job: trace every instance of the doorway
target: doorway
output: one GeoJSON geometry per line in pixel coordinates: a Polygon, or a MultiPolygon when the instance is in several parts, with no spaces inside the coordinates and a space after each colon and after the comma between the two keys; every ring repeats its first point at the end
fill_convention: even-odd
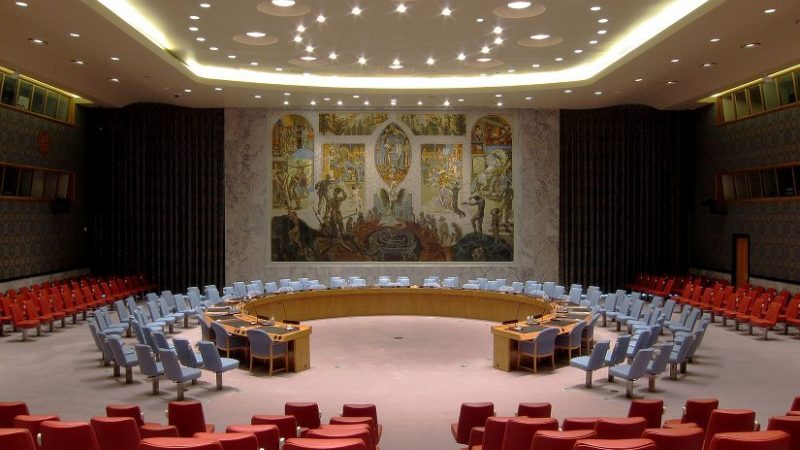
{"type": "Polygon", "coordinates": [[[733,269],[732,274],[732,284],[737,288],[749,283],[749,277],[750,271],[749,267],[750,261],[750,239],[749,235],[741,234],[734,234],[732,242],[732,255],[733,259],[732,264],[733,269]]]}

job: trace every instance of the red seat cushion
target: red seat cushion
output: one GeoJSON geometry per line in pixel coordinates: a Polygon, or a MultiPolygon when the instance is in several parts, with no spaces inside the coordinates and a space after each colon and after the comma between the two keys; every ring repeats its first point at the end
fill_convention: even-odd
{"type": "Polygon", "coordinates": [[[530,448],[537,450],[572,450],[577,441],[583,439],[591,439],[596,437],[596,433],[592,430],[573,430],[569,431],[547,430],[541,430],[535,434],[530,448]]]}
{"type": "Polygon", "coordinates": [[[267,450],[278,450],[280,441],[280,432],[277,426],[264,424],[262,425],[231,425],[227,427],[226,432],[233,433],[251,433],[255,435],[258,443],[258,447],[267,450]]]}
{"type": "Polygon", "coordinates": [[[705,434],[704,430],[698,427],[682,427],[678,428],[648,428],[641,437],[653,440],[656,444],[659,450],[701,450],[705,434]]]}
{"type": "Polygon", "coordinates": [[[788,434],[782,431],[755,431],[753,432],[742,432],[720,433],[713,436],[709,449],[712,450],[789,450],[790,442],[790,438],[788,434]]]}
{"type": "Polygon", "coordinates": [[[258,441],[256,437],[253,433],[215,433],[199,432],[201,433],[196,433],[194,437],[220,442],[222,446],[223,450],[258,450],[258,441]]]}
{"type": "Polygon", "coordinates": [[[366,444],[362,440],[350,438],[344,439],[322,439],[300,438],[293,438],[287,440],[282,450],[367,450],[366,444]]]}
{"type": "Polygon", "coordinates": [[[657,450],[656,444],[651,439],[591,439],[579,440],[575,445],[574,450],[657,450]]]}
{"type": "Polygon", "coordinates": [[[219,442],[210,440],[197,438],[164,437],[145,438],[140,444],[139,450],[224,450],[219,442]]]}

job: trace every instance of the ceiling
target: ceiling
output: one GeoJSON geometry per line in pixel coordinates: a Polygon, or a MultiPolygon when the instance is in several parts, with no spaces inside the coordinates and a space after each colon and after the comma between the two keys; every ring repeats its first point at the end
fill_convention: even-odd
{"type": "Polygon", "coordinates": [[[0,0],[0,65],[72,92],[101,106],[117,107],[136,102],[160,102],[192,107],[283,107],[295,109],[424,108],[589,108],[635,103],[666,109],[696,108],[699,100],[718,92],[800,63],[800,0],[540,0],[523,9],[511,9],[505,0],[297,0],[293,6],[279,7],[270,0],[0,0]]]}

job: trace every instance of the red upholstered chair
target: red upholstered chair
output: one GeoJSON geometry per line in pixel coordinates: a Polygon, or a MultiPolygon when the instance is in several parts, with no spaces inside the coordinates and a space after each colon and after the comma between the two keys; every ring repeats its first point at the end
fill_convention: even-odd
{"type": "Polygon", "coordinates": [[[156,437],[152,438],[143,439],[138,450],[224,450],[219,442],[206,439],[195,438],[167,437],[156,437]]]}
{"type": "Polygon", "coordinates": [[[106,406],[106,413],[108,417],[128,417],[134,419],[138,427],[141,427],[145,425],[143,414],[139,406],[132,404],[112,404],[106,406]]]}
{"type": "Polygon", "coordinates": [[[296,419],[290,415],[254,415],[251,419],[251,424],[253,425],[262,424],[273,425],[277,426],[280,432],[280,436],[285,439],[296,437],[298,432],[296,419]]]}
{"type": "Polygon", "coordinates": [[[800,396],[796,396],[798,397],[795,397],[790,408],[791,411],[800,411],[800,396]]]}
{"type": "Polygon", "coordinates": [[[168,437],[172,437],[176,438],[180,436],[179,435],[177,427],[170,425],[150,424],[146,424],[141,426],[139,430],[141,439],[149,438],[168,437]]]}
{"type": "Polygon", "coordinates": [[[647,422],[647,428],[660,428],[664,409],[664,402],[660,399],[639,399],[631,401],[627,417],[643,417],[647,422]]]}
{"type": "Polygon", "coordinates": [[[789,450],[790,446],[790,438],[788,434],[782,431],[777,431],[742,432],[720,433],[715,435],[712,440],[710,446],[710,450],[789,450]]]}
{"type": "Polygon", "coordinates": [[[486,419],[484,427],[474,428],[476,431],[480,428],[484,428],[480,441],[480,445],[472,446],[473,450],[499,450],[501,449],[508,421],[512,419],[511,417],[495,417],[493,416],[486,419]]]}
{"type": "Polygon", "coordinates": [[[141,439],[136,421],[129,417],[94,417],[89,421],[98,442],[100,450],[137,450],[141,439]]]}
{"type": "Polygon", "coordinates": [[[558,420],[551,418],[538,418],[519,417],[511,419],[507,422],[501,450],[528,450],[531,446],[533,438],[537,431],[542,430],[558,430],[558,420]]]}
{"type": "Polygon", "coordinates": [[[40,321],[36,320],[25,320],[21,307],[17,304],[9,303],[7,306],[12,317],[14,328],[22,330],[22,341],[27,341],[27,333],[29,329],[36,329],[37,333],[37,337],[41,335],[41,328],[40,321]]]}
{"type": "Polygon", "coordinates": [[[647,427],[647,421],[641,417],[634,417],[620,418],[611,417],[607,418],[602,418],[598,419],[595,429],[598,439],[633,439],[640,438],[647,427]]]}
{"type": "Polygon", "coordinates": [[[566,431],[575,430],[595,430],[596,424],[599,418],[597,417],[578,417],[574,418],[565,418],[562,423],[562,430],[566,431]]]}
{"type": "Polygon", "coordinates": [[[198,432],[214,432],[214,425],[206,424],[202,407],[202,404],[198,401],[170,401],[167,410],[169,425],[175,426],[178,430],[179,437],[191,437],[198,432]]]}
{"type": "Polygon", "coordinates": [[[543,430],[535,434],[531,445],[531,449],[538,450],[572,450],[577,441],[583,439],[592,439],[596,437],[596,433],[592,430],[577,430],[565,431],[543,430]]]}
{"type": "MultiPolygon", "coordinates": [[[[358,417],[356,416],[350,417],[334,416],[336,417],[331,417],[330,422],[331,425],[349,425],[360,424],[368,426],[372,434],[374,443],[377,443],[379,439],[378,434],[377,428],[374,421],[372,417],[365,416],[363,417],[358,417]]],[[[301,428],[301,436],[305,434],[301,428]]]]}
{"type": "Polygon", "coordinates": [[[800,416],[776,416],[770,418],[768,423],[767,430],[771,431],[774,430],[778,430],[783,431],[790,435],[790,450],[800,450],[800,416]]]}
{"type": "Polygon", "coordinates": [[[752,432],[755,427],[755,412],[747,409],[717,409],[712,412],[706,431],[706,435],[704,440],[703,449],[709,449],[712,439],[717,434],[721,433],[752,432]]]}
{"type": "Polygon", "coordinates": [[[231,433],[251,433],[256,437],[259,449],[270,450],[279,450],[280,444],[280,433],[278,427],[274,425],[231,425],[227,427],[226,432],[231,433]]]}
{"type": "Polygon", "coordinates": [[[26,403],[17,401],[11,402],[0,402],[0,428],[10,428],[14,427],[14,417],[21,415],[29,415],[29,410],[26,403]]]}
{"type": "Polygon", "coordinates": [[[0,448],[4,449],[25,450],[35,450],[36,448],[33,438],[28,430],[23,428],[0,427],[0,448]]]}
{"type": "Polygon", "coordinates": [[[293,415],[297,421],[297,425],[301,428],[300,432],[302,436],[308,429],[318,428],[321,425],[319,405],[314,402],[287,402],[284,407],[286,415],[293,415]]]}
{"type": "Polygon", "coordinates": [[[367,450],[366,444],[362,440],[350,438],[346,439],[320,439],[298,438],[293,438],[286,441],[283,450],[367,450]]]}
{"type": "Polygon", "coordinates": [[[373,404],[344,404],[342,410],[342,416],[347,417],[363,417],[365,416],[373,418],[377,432],[377,438],[376,445],[379,441],[382,433],[382,426],[378,419],[376,406],[373,404]]]}
{"type": "Polygon", "coordinates": [[[43,422],[50,421],[57,421],[61,419],[56,415],[19,415],[14,418],[13,426],[16,428],[26,428],[31,434],[36,442],[37,436],[40,432],[40,427],[43,422]]]}
{"type": "Polygon", "coordinates": [[[494,405],[490,402],[482,402],[478,403],[462,403],[459,416],[458,422],[451,424],[451,432],[456,442],[464,445],[468,444],[471,428],[478,426],[483,426],[487,418],[494,415],[494,405]]]}
{"type": "Polygon", "coordinates": [[[309,430],[306,434],[306,437],[314,439],[339,439],[352,438],[362,440],[365,444],[368,450],[376,450],[377,447],[373,437],[373,431],[367,426],[368,425],[322,425],[321,428],[309,430]]]}
{"type": "Polygon", "coordinates": [[[712,411],[718,408],[719,404],[719,400],[715,398],[708,398],[706,399],[691,399],[687,400],[683,409],[683,414],[681,418],[668,420],[664,423],[664,427],[671,427],[682,424],[693,423],[705,430],[707,427],[712,411]]]}
{"type": "Polygon", "coordinates": [[[656,444],[651,439],[591,439],[579,440],[575,445],[574,450],[657,450],[656,444]]]}
{"type": "Polygon", "coordinates": [[[221,445],[223,450],[258,450],[258,441],[255,435],[251,433],[211,433],[201,432],[194,434],[196,438],[206,439],[219,442],[221,445]]]}
{"type": "Polygon", "coordinates": [[[551,417],[552,409],[552,405],[548,402],[527,402],[523,403],[519,403],[516,415],[535,418],[547,418],[551,417]]]}
{"type": "Polygon", "coordinates": [[[41,425],[40,431],[42,436],[41,450],[99,450],[99,445],[91,426],[87,423],[83,422],[44,421],[41,425]]]}
{"type": "Polygon", "coordinates": [[[656,444],[659,450],[701,450],[705,434],[704,430],[698,427],[681,427],[679,428],[649,428],[643,433],[642,438],[652,439],[656,444]]]}

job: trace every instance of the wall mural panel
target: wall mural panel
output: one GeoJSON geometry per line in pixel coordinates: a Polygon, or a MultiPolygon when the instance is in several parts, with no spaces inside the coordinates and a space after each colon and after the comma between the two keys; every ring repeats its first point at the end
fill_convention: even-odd
{"type": "Polygon", "coordinates": [[[296,115],[282,116],[273,129],[273,183],[271,233],[271,260],[275,262],[333,262],[360,261],[447,262],[514,261],[513,204],[511,126],[505,118],[493,115],[479,119],[467,136],[466,114],[392,114],[393,122],[386,113],[320,113],[319,133],[326,136],[314,152],[313,131],[304,118],[296,115]],[[417,136],[441,136],[432,142],[417,141],[417,136]],[[464,150],[471,143],[471,158],[465,159],[464,150]]]}
{"type": "Polygon", "coordinates": [[[388,115],[384,113],[320,113],[319,118],[319,125],[320,133],[324,135],[368,136],[372,134],[376,128],[387,120],[388,115]]]}

